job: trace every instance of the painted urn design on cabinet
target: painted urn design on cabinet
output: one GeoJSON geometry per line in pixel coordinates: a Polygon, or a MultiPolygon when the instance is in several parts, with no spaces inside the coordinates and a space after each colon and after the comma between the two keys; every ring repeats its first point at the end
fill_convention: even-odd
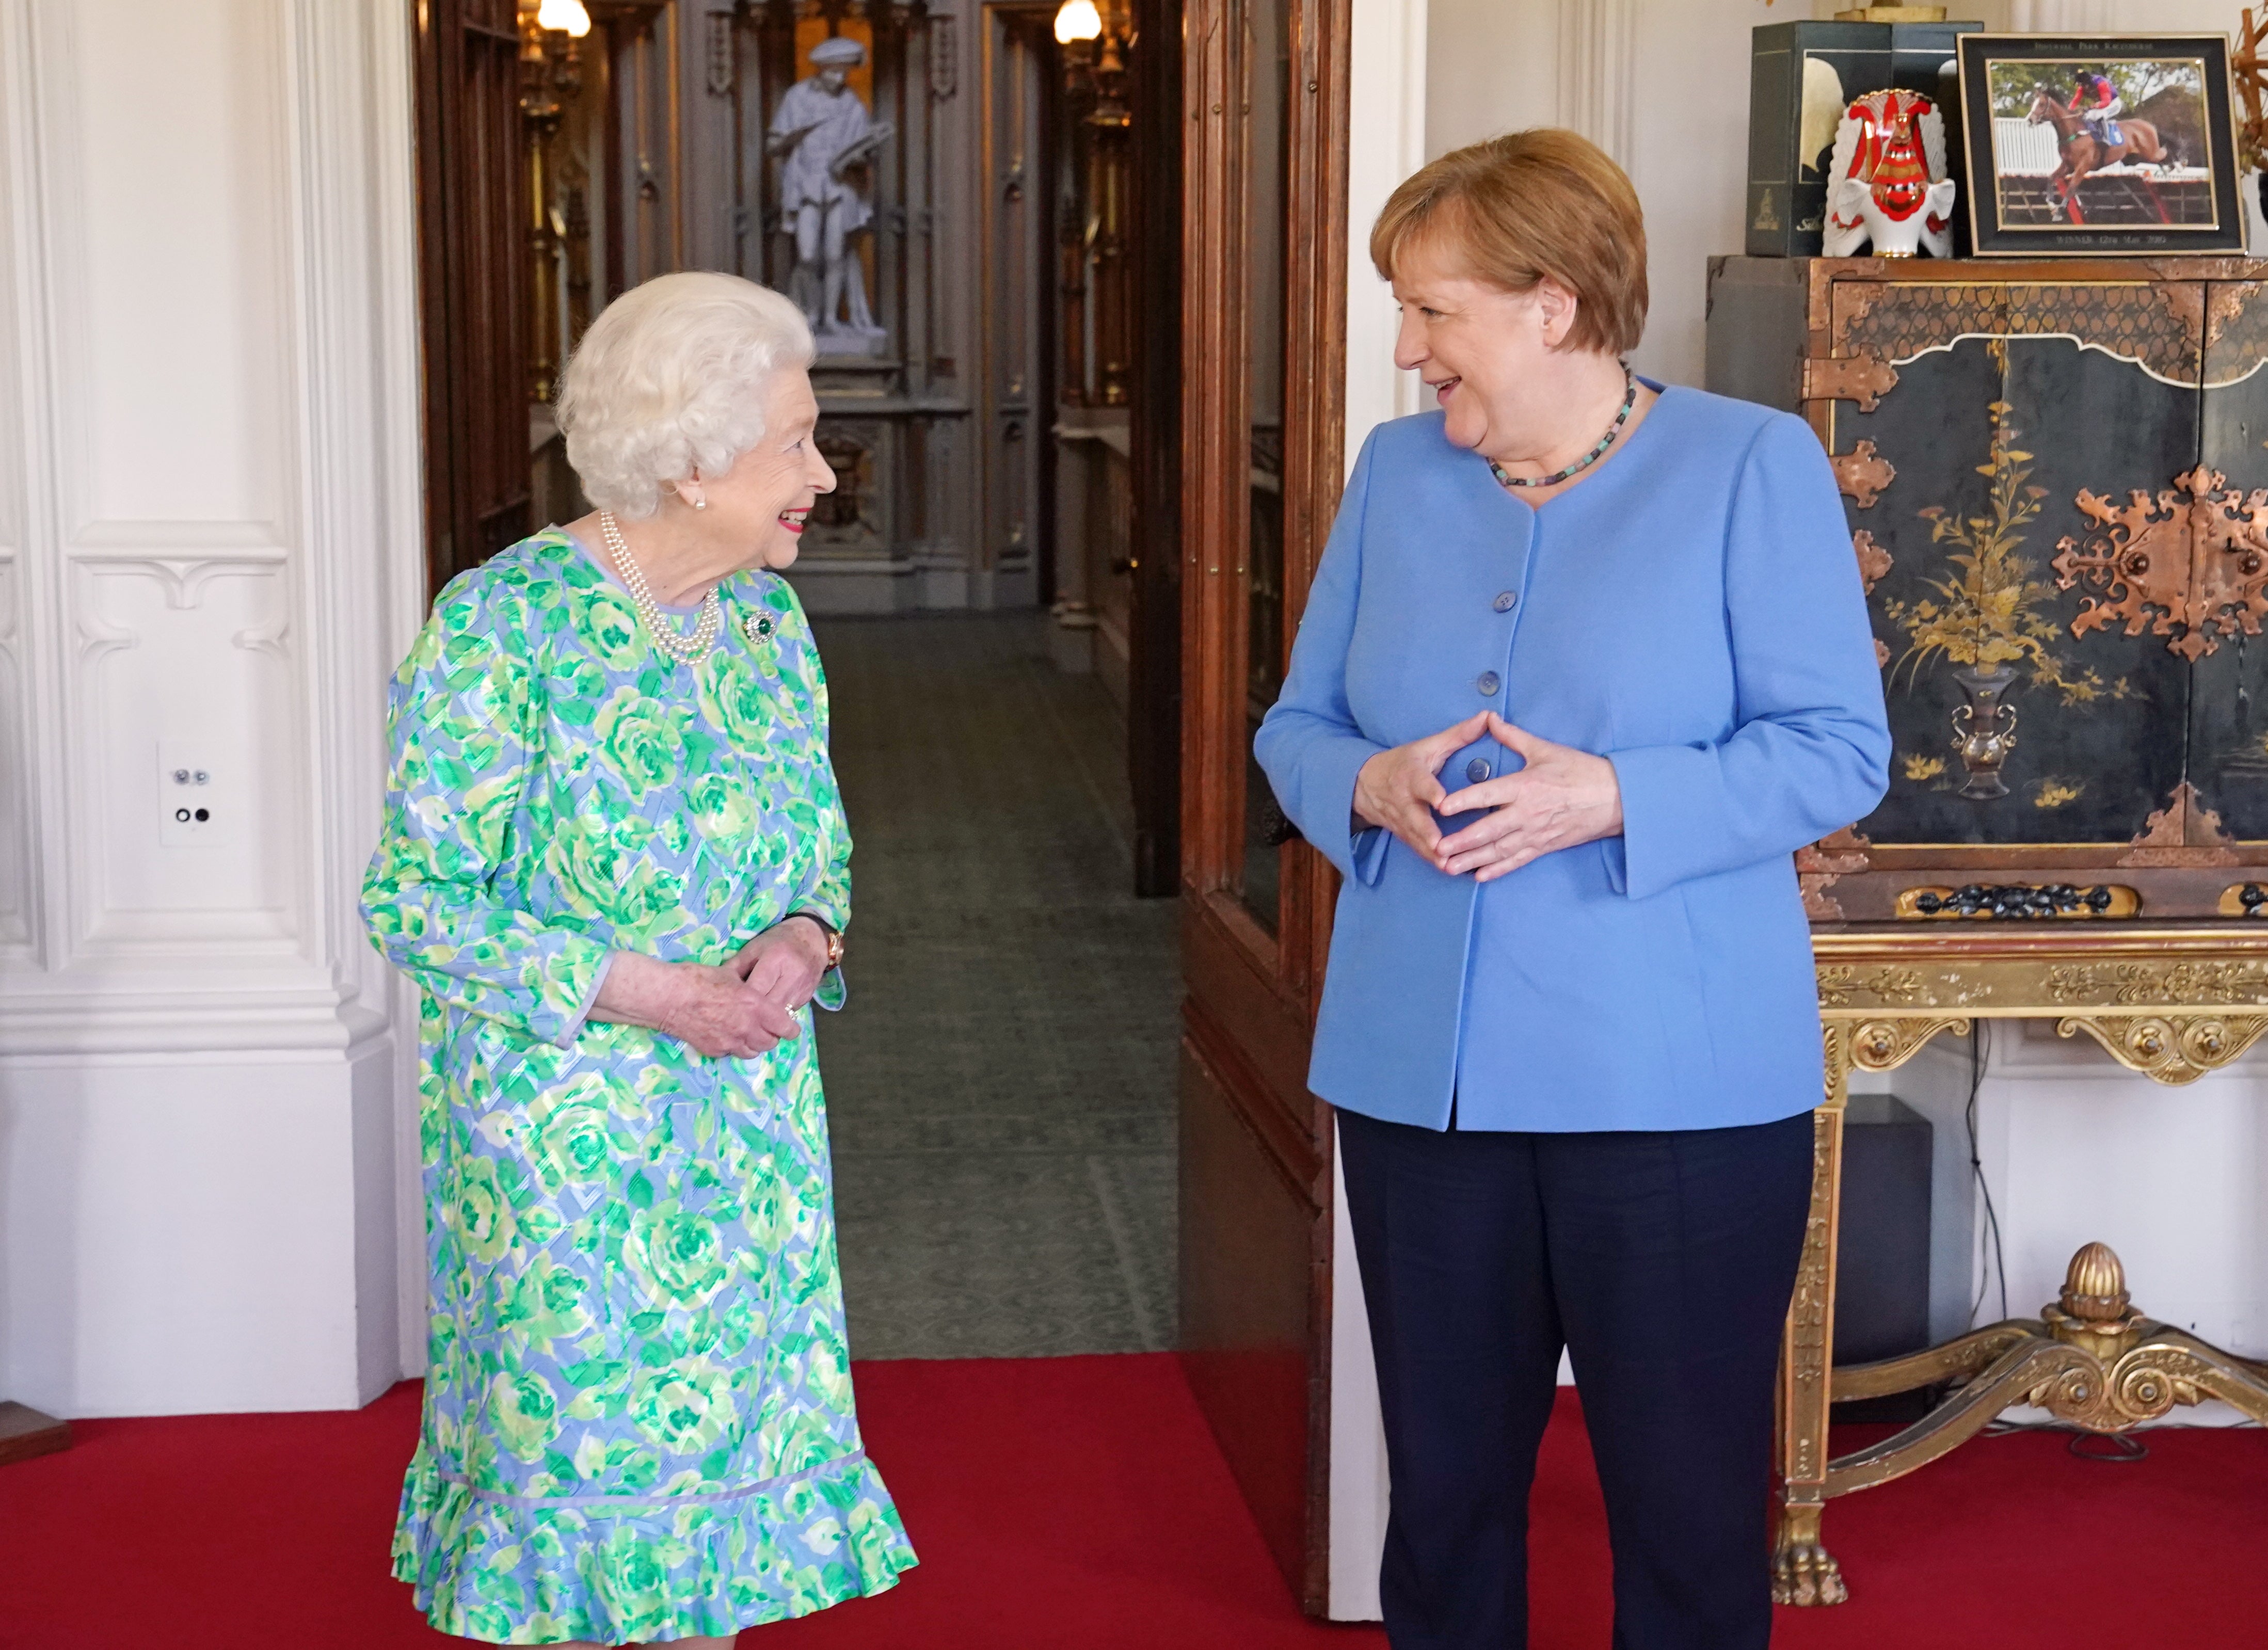
{"type": "Polygon", "coordinates": [[[2033,684],[2056,692],[2065,705],[2085,703],[2110,691],[2097,673],[2070,668],[2058,649],[2065,638],[2049,611],[2056,589],[2034,577],[2034,563],[2022,553],[2028,531],[2041,515],[2048,490],[2030,483],[2032,454],[2017,447],[2008,402],[1995,400],[1985,408],[1990,431],[1987,459],[1975,468],[1991,483],[1984,509],[1971,516],[1934,503],[1916,512],[1929,523],[1931,542],[1948,548],[1944,577],[1920,576],[1928,595],[1884,600],[1883,615],[1906,637],[1907,689],[1925,667],[1940,657],[1959,665],[1951,676],[1965,696],[1950,712],[1955,748],[1966,776],[1956,794],[1971,801],[1993,801],[2012,794],[2001,774],[2014,743],[2018,712],[2008,698],[2024,666],[2033,684]]]}

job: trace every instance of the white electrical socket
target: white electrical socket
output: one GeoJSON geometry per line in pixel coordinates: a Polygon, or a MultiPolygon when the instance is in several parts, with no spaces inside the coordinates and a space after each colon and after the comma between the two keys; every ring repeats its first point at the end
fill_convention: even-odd
{"type": "Polygon", "coordinates": [[[233,791],[221,783],[218,770],[192,747],[161,741],[158,750],[158,792],[160,844],[170,847],[207,847],[218,845],[232,838],[235,828],[233,791]]]}

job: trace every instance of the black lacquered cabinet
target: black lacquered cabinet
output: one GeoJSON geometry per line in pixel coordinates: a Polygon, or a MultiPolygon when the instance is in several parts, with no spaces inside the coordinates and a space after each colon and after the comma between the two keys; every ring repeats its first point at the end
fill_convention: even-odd
{"type": "Polygon", "coordinates": [[[2268,909],[2251,879],[2268,875],[2268,264],[2228,258],[2045,261],[1726,258],[1712,261],[1708,332],[1709,387],[1802,413],[1833,457],[1868,596],[1896,744],[1890,793],[1874,814],[1800,856],[1808,906],[1820,923],[2056,916],[2087,920],[2235,917],[2268,909]]]}

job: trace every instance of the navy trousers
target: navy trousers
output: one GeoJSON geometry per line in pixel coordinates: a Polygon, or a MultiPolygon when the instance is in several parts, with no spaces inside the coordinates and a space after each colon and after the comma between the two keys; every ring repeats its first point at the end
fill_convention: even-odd
{"type": "Polygon", "coordinates": [[[1388,1447],[1391,1505],[1381,1580],[1384,1618],[1394,1650],[1525,1650],[1528,1506],[1539,1442],[1552,1406],[1561,1348],[1569,1351],[1604,1497],[1613,1552],[1616,1650],[1766,1650],[1771,1631],[1768,1515],[1775,1365],[1807,1221],[1813,1153],[1810,1113],[1756,1126],[1661,1132],[1440,1132],[1342,1111],[1337,1117],[1348,1203],[1369,1319],[1388,1447]]]}

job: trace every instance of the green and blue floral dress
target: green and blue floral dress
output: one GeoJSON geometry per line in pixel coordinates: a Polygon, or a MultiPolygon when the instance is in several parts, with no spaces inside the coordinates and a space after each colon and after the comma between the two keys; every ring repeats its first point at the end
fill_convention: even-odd
{"type": "MultiPolygon", "coordinates": [[[[421,1437],[404,1485],[393,1564],[437,1629],[491,1643],[654,1640],[725,1633],[886,1588],[916,1559],[856,1422],[834,1232],[824,1107],[810,1028],[758,1059],[706,1058],[648,1029],[585,1020],[614,951],[722,964],[748,939],[799,909],[847,925],[850,844],[828,758],[827,690],[809,627],[787,583],[772,571],[742,572],[723,584],[724,642],[700,665],[680,665],[649,645],[630,604],[567,534],[547,528],[451,583],[391,689],[393,768],[383,836],[365,880],[364,914],[377,945],[422,988],[422,1133],[431,1286],[431,1341],[421,1437]]],[[[840,1003],[840,978],[828,976],[821,1005],[840,1003]]]]}

